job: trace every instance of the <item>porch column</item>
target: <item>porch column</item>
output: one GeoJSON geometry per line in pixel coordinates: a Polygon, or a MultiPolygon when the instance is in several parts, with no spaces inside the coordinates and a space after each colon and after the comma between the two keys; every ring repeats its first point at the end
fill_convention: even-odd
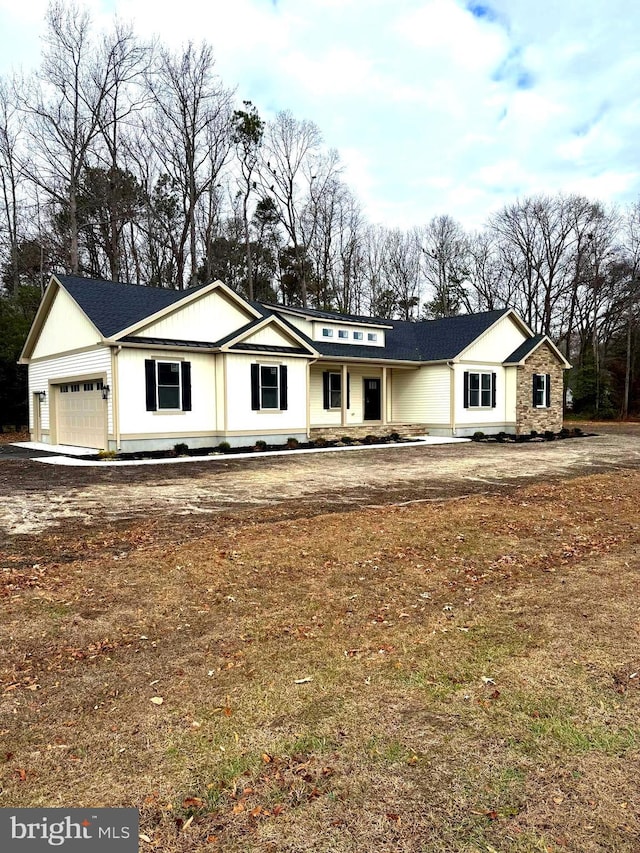
{"type": "Polygon", "coordinates": [[[381,390],[382,398],[381,411],[382,425],[387,425],[387,367],[383,365],[382,370],[382,386],[381,390]]]}
{"type": "Polygon", "coordinates": [[[347,384],[348,380],[347,371],[347,365],[343,363],[341,370],[341,426],[347,426],[347,384]]]}

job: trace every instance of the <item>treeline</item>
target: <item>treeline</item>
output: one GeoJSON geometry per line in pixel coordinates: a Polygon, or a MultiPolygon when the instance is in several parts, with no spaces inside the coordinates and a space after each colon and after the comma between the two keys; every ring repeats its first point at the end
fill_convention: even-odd
{"type": "Polygon", "coordinates": [[[176,53],[159,42],[143,43],[130,27],[117,20],[109,32],[96,34],[86,10],[58,1],[49,7],[40,68],[31,76],[0,79],[0,261],[3,287],[0,302],[0,422],[19,421],[24,402],[23,380],[13,366],[42,289],[53,271],[181,289],[219,278],[249,298],[410,320],[514,306],[535,332],[549,333],[575,366],[569,378],[576,410],[607,416],[626,415],[640,409],[640,202],[620,210],[577,195],[538,196],[516,200],[491,216],[482,230],[471,234],[447,214],[406,231],[370,224],[344,178],[338,152],[325,146],[319,127],[283,111],[267,122],[252,103],[242,100],[217,76],[212,46],[189,44],[176,53]]]}

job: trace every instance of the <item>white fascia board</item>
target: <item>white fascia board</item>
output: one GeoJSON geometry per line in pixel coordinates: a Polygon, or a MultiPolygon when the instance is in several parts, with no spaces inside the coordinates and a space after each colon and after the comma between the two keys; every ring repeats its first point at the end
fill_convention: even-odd
{"type": "Polygon", "coordinates": [[[105,340],[99,330],[73,297],[59,280],[56,275],[52,274],[34,319],[17,364],[29,364],[30,356],[41,332],[58,289],[63,289],[73,302],[80,313],[95,330],[97,335],[96,344],[103,344],[105,340]]]}

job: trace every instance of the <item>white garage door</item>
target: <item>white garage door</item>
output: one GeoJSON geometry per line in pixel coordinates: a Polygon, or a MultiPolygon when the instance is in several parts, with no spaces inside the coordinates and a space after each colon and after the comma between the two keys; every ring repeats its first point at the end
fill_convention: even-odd
{"type": "Polygon", "coordinates": [[[57,399],[58,443],[89,448],[104,448],[106,440],[106,404],[102,397],[102,380],[90,380],[84,382],[59,385],[57,399]]]}

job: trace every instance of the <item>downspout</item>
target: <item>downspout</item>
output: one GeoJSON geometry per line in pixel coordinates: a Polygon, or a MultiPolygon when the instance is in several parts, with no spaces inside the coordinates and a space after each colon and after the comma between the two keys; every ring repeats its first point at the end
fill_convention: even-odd
{"type": "Polygon", "coordinates": [[[119,389],[118,374],[119,370],[118,365],[118,356],[122,349],[122,346],[118,346],[112,349],[112,387],[111,400],[113,424],[113,431],[117,451],[121,449],[120,423],[119,416],[119,389]]]}
{"type": "Polygon", "coordinates": [[[448,360],[447,365],[451,371],[450,374],[450,425],[452,438],[455,436],[456,423],[455,422],[455,407],[456,403],[455,396],[455,369],[454,362],[448,360]]]}

